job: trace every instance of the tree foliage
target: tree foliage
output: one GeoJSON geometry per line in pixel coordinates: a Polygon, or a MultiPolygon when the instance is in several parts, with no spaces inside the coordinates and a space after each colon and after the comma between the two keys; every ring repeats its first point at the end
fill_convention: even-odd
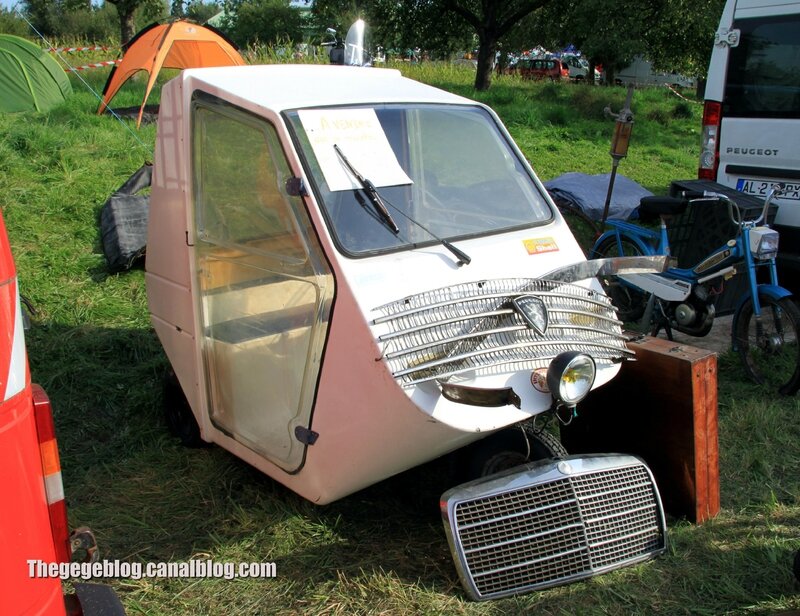
{"type": "Polygon", "coordinates": [[[186,5],[184,9],[184,16],[198,23],[204,24],[211,18],[220,12],[220,6],[214,2],[204,2],[201,0],[190,0],[186,5]]]}
{"type": "MultiPolygon", "coordinates": [[[[82,39],[87,42],[94,41],[111,42],[119,36],[120,28],[120,21],[117,7],[110,3],[95,6],[88,0],[23,0],[21,10],[34,28],[47,38],[70,39],[82,39]]],[[[135,13],[132,33],[162,15],[164,6],[158,0],[142,6],[145,8],[135,13]]],[[[18,22],[24,25],[22,35],[32,35],[31,28],[19,17],[18,22]]]]}
{"type": "Polygon", "coordinates": [[[24,20],[20,18],[14,9],[7,9],[4,7],[0,7],[0,33],[9,34],[24,37],[30,35],[30,28],[24,20]]]}
{"type": "Polygon", "coordinates": [[[726,0],[669,0],[657,23],[653,24],[648,38],[646,55],[658,69],[678,71],[691,75],[704,75],[708,67],[713,46],[714,34],[719,23],[720,17],[726,0]]]}
{"type": "MultiPolygon", "coordinates": [[[[519,51],[541,45],[551,49],[572,43],[593,63],[602,64],[610,76],[641,53],[659,69],[701,75],[707,66],[715,28],[726,0],[652,0],[646,3],[628,0],[385,0],[303,0],[311,12],[299,11],[286,0],[111,0],[97,7],[91,0],[22,0],[23,12],[43,36],[107,41],[115,22],[122,42],[127,41],[143,26],[169,13],[176,17],[188,17],[203,24],[223,7],[228,18],[223,29],[240,47],[255,43],[298,42],[320,42],[330,26],[342,36],[358,17],[367,21],[368,44],[397,52],[420,48],[432,57],[446,57],[456,51],[470,51],[478,47],[478,67],[474,86],[479,90],[489,88],[497,52],[519,51]]],[[[0,13],[0,29],[30,35],[27,25],[9,12],[0,13]]]]}
{"type": "Polygon", "coordinates": [[[374,47],[381,45],[384,49],[402,53],[406,50],[420,48],[434,56],[442,56],[459,49],[471,48],[472,44],[471,33],[455,15],[444,12],[440,2],[421,0],[370,0],[357,2],[353,0],[315,0],[312,15],[312,31],[322,34],[328,28],[333,28],[343,35],[355,20],[361,18],[367,23],[368,44],[374,47]]]}
{"type": "Polygon", "coordinates": [[[271,43],[293,41],[297,42],[303,40],[303,18],[299,11],[291,7],[288,0],[226,0],[223,6],[226,18],[223,30],[235,43],[241,47],[256,43],[271,43]]]}
{"type": "Polygon", "coordinates": [[[512,33],[516,40],[539,41],[554,47],[573,44],[594,63],[603,65],[608,79],[612,81],[614,73],[629,64],[638,53],[654,63],[657,69],[684,72],[694,75],[702,74],[707,66],[713,42],[713,34],[724,4],[724,0],[656,0],[646,3],[629,0],[564,0],[537,11],[519,25],[512,33]]]}

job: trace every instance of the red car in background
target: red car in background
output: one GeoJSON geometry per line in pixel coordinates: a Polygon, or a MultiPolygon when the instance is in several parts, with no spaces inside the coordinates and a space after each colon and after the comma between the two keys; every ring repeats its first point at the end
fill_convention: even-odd
{"type": "Polygon", "coordinates": [[[531,79],[535,80],[548,79],[552,81],[569,80],[569,70],[567,66],[558,59],[538,59],[524,59],[519,62],[517,66],[517,71],[523,79],[531,79]]]}
{"type": "Polygon", "coordinates": [[[15,268],[3,218],[0,212],[0,487],[3,493],[0,512],[0,614],[7,616],[26,614],[70,616],[82,614],[125,614],[119,600],[110,588],[94,584],[75,584],[76,595],[64,596],[60,578],[39,576],[33,572],[48,565],[70,562],[73,550],[80,548],[89,557],[96,555],[93,535],[88,529],[77,529],[73,534],[69,531],[60,464],[50,401],[42,387],[31,383],[24,338],[22,312],[15,268]]]}

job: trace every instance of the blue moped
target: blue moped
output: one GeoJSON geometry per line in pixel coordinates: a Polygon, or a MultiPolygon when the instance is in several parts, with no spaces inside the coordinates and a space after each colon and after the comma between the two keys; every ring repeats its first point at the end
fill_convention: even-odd
{"type": "Polygon", "coordinates": [[[747,281],[747,290],[734,308],[732,324],[732,349],[739,353],[749,376],[757,382],[786,395],[793,395],[800,386],[800,347],[798,343],[800,312],[790,292],[779,285],[776,266],[779,233],[764,224],[771,203],[784,193],[778,184],[769,191],[757,219],[744,220],[736,202],[725,194],[713,192],[685,193],[680,197],[649,197],[642,199],[639,210],[642,218],[661,218],[658,231],[622,220],[607,220],[609,229],[598,238],[593,247],[593,258],[642,255],[670,255],[668,224],[688,208],[713,200],[727,204],[727,212],[736,229],[736,235],[689,268],[670,267],[661,274],[628,274],[600,278],[624,322],[639,321],[643,330],[655,336],[663,329],[671,340],[673,330],[699,337],[709,334],[715,317],[715,299],[720,295],[724,283],[739,271],[743,271],[747,281]]]}

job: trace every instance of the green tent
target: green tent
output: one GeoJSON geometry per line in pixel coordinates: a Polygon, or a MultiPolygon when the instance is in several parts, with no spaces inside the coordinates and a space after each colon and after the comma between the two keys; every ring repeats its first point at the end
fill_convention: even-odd
{"type": "Polygon", "coordinates": [[[22,38],[7,34],[0,34],[0,112],[10,112],[34,110],[44,111],[63,101],[72,90],[68,77],[55,60],[38,46],[22,38]]]}

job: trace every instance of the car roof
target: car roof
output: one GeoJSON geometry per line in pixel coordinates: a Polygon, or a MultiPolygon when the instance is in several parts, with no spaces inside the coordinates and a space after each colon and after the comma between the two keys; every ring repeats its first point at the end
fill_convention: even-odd
{"type": "Polygon", "coordinates": [[[404,77],[398,70],[389,69],[328,65],[296,64],[281,64],[187,69],[175,79],[192,80],[194,86],[203,89],[202,84],[206,84],[211,92],[226,92],[239,99],[278,112],[290,109],[341,105],[408,102],[423,103],[477,104],[470,100],[404,77]]]}

